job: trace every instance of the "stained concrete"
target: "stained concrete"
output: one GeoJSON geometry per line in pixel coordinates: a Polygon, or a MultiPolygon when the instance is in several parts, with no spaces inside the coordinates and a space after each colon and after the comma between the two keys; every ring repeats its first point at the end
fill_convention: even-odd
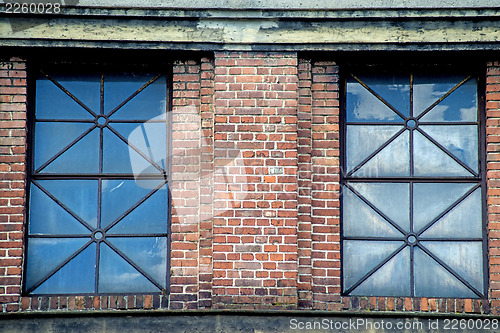
{"type": "Polygon", "coordinates": [[[213,332],[251,332],[255,333],[274,332],[286,333],[295,332],[375,332],[379,333],[390,332],[406,333],[441,332],[445,331],[446,325],[451,328],[455,319],[459,326],[461,320],[465,325],[465,329],[460,329],[461,332],[484,332],[485,325],[489,325],[491,332],[493,319],[498,324],[498,318],[475,316],[413,316],[397,317],[393,314],[389,315],[351,315],[323,312],[310,313],[298,312],[225,312],[216,311],[183,313],[179,312],[140,312],[129,311],[122,313],[53,313],[39,314],[35,313],[20,315],[0,315],[0,332],[4,333],[37,332],[62,332],[81,333],[98,332],[117,333],[132,332],[136,333],[145,332],[182,332],[191,333],[202,332],[206,333],[213,332]]]}

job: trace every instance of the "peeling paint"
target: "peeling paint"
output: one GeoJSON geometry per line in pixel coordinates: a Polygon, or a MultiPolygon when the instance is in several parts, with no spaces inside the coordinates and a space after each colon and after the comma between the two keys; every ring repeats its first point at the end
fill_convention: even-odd
{"type": "MultiPolygon", "coordinates": [[[[127,17],[105,16],[101,17],[80,15],[76,16],[45,17],[41,18],[12,16],[0,18],[0,45],[21,45],[25,46],[55,43],[59,45],[74,46],[86,43],[139,43],[154,43],[168,45],[177,43],[192,44],[192,48],[203,48],[198,45],[219,45],[218,48],[245,49],[255,49],[266,45],[271,48],[281,47],[295,49],[301,44],[305,49],[309,44],[316,50],[329,49],[335,45],[358,45],[417,44],[442,45],[460,43],[467,49],[467,44],[486,43],[490,49],[500,49],[499,41],[500,13],[495,16],[488,12],[488,16],[456,19],[440,18],[428,19],[427,17],[420,19],[412,18],[362,19],[358,18],[348,19],[281,19],[276,17],[243,19],[239,18],[195,17],[184,19],[180,17],[127,17]],[[11,22],[25,26],[23,30],[12,30],[11,22]]],[[[245,15],[239,12],[240,17],[245,15]]]]}

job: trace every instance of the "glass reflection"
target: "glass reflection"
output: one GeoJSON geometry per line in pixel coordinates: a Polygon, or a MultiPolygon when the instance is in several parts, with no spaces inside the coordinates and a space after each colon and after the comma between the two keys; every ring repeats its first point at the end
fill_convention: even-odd
{"type": "Polygon", "coordinates": [[[419,273],[415,275],[415,297],[449,297],[472,298],[477,298],[476,294],[433,259],[430,257],[419,248],[415,248],[414,253],[414,264],[419,273]]]}
{"type": "Polygon", "coordinates": [[[352,175],[355,177],[368,177],[401,176],[409,176],[410,172],[409,145],[409,133],[407,129],[371,159],[352,175]]]}
{"type": "MultiPolygon", "coordinates": [[[[470,121],[475,122],[477,119],[477,83],[474,79],[470,79],[453,92],[421,118],[421,122],[434,122],[439,121],[443,122],[460,121],[470,121]]],[[[438,78],[423,78],[415,77],[414,94],[414,104],[415,114],[419,115],[465,78],[465,76],[453,76],[440,79],[438,78]]]]}
{"type": "Polygon", "coordinates": [[[352,295],[367,296],[393,296],[408,295],[410,292],[410,285],[408,277],[408,273],[410,270],[410,262],[409,249],[407,246],[399,253],[371,275],[371,276],[351,292],[352,295]]]}
{"type": "Polygon", "coordinates": [[[347,122],[354,122],[367,121],[374,122],[403,122],[403,119],[361,85],[357,82],[351,82],[353,81],[347,83],[347,93],[346,97],[347,113],[347,122]]]}
{"type": "Polygon", "coordinates": [[[391,225],[370,207],[346,187],[344,187],[344,200],[343,205],[345,214],[343,228],[344,236],[359,236],[382,237],[401,237],[401,233],[391,225]]]}
{"type": "Polygon", "coordinates": [[[414,133],[414,175],[419,176],[473,176],[470,172],[453,159],[437,146],[422,135],[416,131],[414,133]]]}
{"type": "Polygon", "coordinates": [[[344,255],[343,266],[344,286],[344,290],[351,288],[356,283],[378,265],[382,263],[386,259],[403,244],[402,242],[392,241],[365,241],[345,240],[343,243],[344,255]],[[355,265],[349,264],[355,262],[355,265]]]}
{"type": "Polygon", "coordinates": [[[378,126],[352,125],[348,125],[346,140],[347,148],[346,153],[346,159],[347,171],[349,172],[377,149],[380,147],[398,132],[403,127],[399,126],[386,126],[382,125],[378,126]]]}
{"type": "Polygon", "coordinates": [[[425,226],[436,218],[454,203],[469,191],[476,184],[464,183],[415,183],[413,187],[414,229],[416,232],[420,232],[425,226]]]}
{"type": "MultiPolygon", "coordinates": [[[[66,93],[51,81],[44,77],[39,77],[36,83],[36,119],[64,119],[87,120],[94,119],[93,115],[81,106],[66,93]]],[[[88,75],[77,76],[67,75],[56,75],[52,77],[81,102],[89,108],[95,113],[99,113],[100,99],[100,80],[98,76],[88,75]]]]}
{"type": "Polygon", "coordinates": [[[478,140],[477,125],[451,125],[447,126],[429,125],[422,125],[419,127],[456,157],[466,164],[472,169],[477,172],[478,170],[478,140]]]}
{"type": "Polygon", "coordinates": [[[98,288],[99,292],[106,293],[133,293],[158,292],[159,289],[155,286],[137,270],[126,261],[106,244],[102,244],[101,249],[99,265],[100,269],[99,271],[100,275],[98,288]]]}
{"type": "Polygon", "coordinates": [[[360,75],[358,78],[393,107],[406,117],[410,116],[409,108],[410,106],[410,81],[408,75],[398,75],[385,73],[380,75],[360,75]]]}
{"type": "Polygon", "coordinates": [[[395,223],[400,226],[403,230],[408,231],[410,230],[409,215],[409,185],[404,183],[353,183],[349,185],[395,223]]]}

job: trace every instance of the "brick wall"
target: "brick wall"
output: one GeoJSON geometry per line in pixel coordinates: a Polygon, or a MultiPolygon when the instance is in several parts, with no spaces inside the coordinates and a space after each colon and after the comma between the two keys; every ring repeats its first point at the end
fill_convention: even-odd
{"type": "Polygon", "coordinates": [[[380,297],[345,297],[340,295],[340,218],[339,67],[333,62],[298,57],[296,53],[216,52],[213,58],[196,58],[174,62],[173,68],[172,110],[172,178],[170,184],[172,200],[170,295],[150,295],[42,297],[20,297],[22,272],[26,134],[26,68],[23,60],[15,58],[0,63],[0,311],[39,310],[142,309],[315,309],[319,310],[466,313],[500,313],[499,197],[500,181],[499,155],[500,133],[500,62],[488,63],[486,83],[486,121],[490,276],[490,300],[380,297]]]}
{"type": "Polygon", "coordinates": [[[296,280],[297,275],[297,58],[295,53],[215,53],[215,162],[216,166],[214,220],[214,259],[213,300],[215,308],[294,308],[297,304],[296,280]]]}
{"type": "Polygon", "coordinates": [[[486,93],[486,121],[487,163],[487,186],[488,218],[489,268],[490,294],[492,310],[492,314],[500,315],[500,152],[500,62],[491,62],[487,64],[486,93]]]}
{"type": "Polygon", "coordinates": [[[26,137],[26,66],[23,60],[17,57],[0,62],[0,311],[17,311],[19,307],[21,278],[21,266],[23,258],[23,229],[25,197],[25,185],[26,171],[25,167],[26,137]]]}
{"type": "Polygon", "coordinates": [[[312,67],[312,146],[312,172],[311,195],[312,253],[312,277],[313,309],[340,310],[340,201],[340,183],[339,118],[339,104],[338,67],[332,62],[315,62],[312,67]]]}

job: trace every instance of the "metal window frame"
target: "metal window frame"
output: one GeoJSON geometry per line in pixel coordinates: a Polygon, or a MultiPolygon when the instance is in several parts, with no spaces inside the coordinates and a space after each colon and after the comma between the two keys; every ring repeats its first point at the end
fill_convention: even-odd
{"type": "MultiPolygon", "coordinates": [[[[481,241],[483,256],[483,294],[477,290],[452,269],[420,244],[418,245],[423,251],[476,294],[478,299],[486,299],[488,295],[489,270],[488,261],[487,213],[486,156],[485,86],[486,68],[482,66],[468,66],[466,70],[457,64],[445,63],[406,64],[405,68],[385,63],[369,64],[345,63],[340,66],[339,79],[340,83],[340,136],[341,140],[340,165],[340,180],[341,188],[346,187],[353,191],[348,184],[357,182],[372,183],[402,183],[409,184],[410,206],[410,230],[413,230],[413,183],[475,183],[475,186],[425,226],[418,234],[426,230],[476,189],[481,188],[482,238],[458,239],[460,241],[481,241]],[[469,79],[477,78],[477,122],[460,122],[460,125],[476,125],[478,132],[478,172],[476,173],[467,166],[466,169],[471,173],[471,177],[414,177],[413,172],[413,146],[412,142],[413,130],[410,130],[410,176],[404,177],[350,177],[364,164],[407,129],[405,126],[378,149],[352,169],[346,172],[347,130],[347,80],[351,73],[370,73],[410,74],[410,117],[413,117],[413,72],[424,69],[424,71],[439,70],[439,75],[466,72],[471,73],[465,79],[454,87],[420,114],[418,118],[422,117],[441,101],[469,79]]],[[[360,237],[345,237],[343,231],[343,192],[340,198],[340,216],[341,226],[340,230],[341,274],[341,295],[347,296],[374,273],[406,247],[410,246],[410,295],[400,295],[400,297],[415,297],[413,253],[414,246],[405,243],[349,288],[344,288],[344,266],[345,258],[343,249],[344,240],[396,240],[405,242],[406,232],[391,220],[359,193],[355,195],[374,210],[384,219],[402,233],[402,238],[360,237]]],[[[405,117],[364,83],[354,76],[355,80],[359,82],[377,98],[402,118],[404,123],[405,117]]],[[[463,162],[458,160],[444,147],[431,138],[431,142],[464,167],[463,162]]],[[[430,125],[446,125],[459,124],[453,122],[425,122],[430,125]]],[[[377,122],[376,125],[400,125],[394,122],[377,122]]],[[[356,124],[374,125],[374,122],[356,122],[356,124]]],[[[457,239],[449,239],[449,241],[457,241],[457,239]]],[[[447,241],[446,237],[440,240],[447,241]]],[[[382,297],[388,295],[376,295],[382,297]]]]}
{"type": "MultiPolygon", "coordinates": [[[[169,294],[170,290],[171,232],[172,204],[169,184],[172,178],[172,157],[170,153],[172,149],[172,132],[173,66],[171,62],[153,64],[110,62],[50,62],[43,64],[36,62],[28,61],[28,75],[27,79],[28,95],[27,173],[26,190],[26,205],[24,237],[25,241],[22,280],[22,296],[99,296],[132,294],[128,292],[98,292],[100,242],[105,242],[112,250],[133,267],[145,278],[158,288],[158,292],[133,292],[134,295],[162,295],[169,294]],[[34,158],[35,124],[39,122],[66,122],[93,123],[94,120],[49,119],[35,120],[36,90],[36,84],[37,78],[40,74],[44,75],[76,102],[96,118],[104,113],[103,72],[119,73],[128,72],[150,72],[159,73],[111,111],[105,117],[110,116],[148,86],[162,76],[166,77],[166,119],[158,122],[165,123],[166,129],[166,162],[165,169],[161,168],[138,149],[132,145],[111,127],[105,126],[100,128],[99,159],[99,174],[38,174],[42,169],[62,154],[86,135],[99,126],[95,125],[75,139],[36,170],[34,170],[34,158]],[[61,235],[29,235],[29,215],[30,193],[31,186],[36,186],[55,201],[59,201],[40,186],[36,180],[78,180],[80,179],[96,180],[98,184],[97,202],[98,210],[98,223],[97,228],[91,227],[60,202],[58,204],[89,230],[89,234],[83,235],[64,235],[64,238],[89,238],[90,240],[50,272],[40,281],[27,290],[26,285],[28,251],[28,245],[30,238],[61,238],[61,235]],[[109,242],[94,239],[94,233],[103,229],[104,232],[110,229],[143,202],[167,184],[168,197],[167,208],[167,232],[159,234],[107,234],[106,237],[165,237],[166,245],[166,256],[165,289],[122,252],[109,242]],[[103,173],[103,128],[108,128],[122,141],[137,152],[157,169],[163,172],[158,175],[146,175],[143,179],[163,179],[161,183],[129,208],[105,228],[100,228],[101,196],[101,186],[102,180],[113,179],[135,179],[133,174],[103,173]],[[36,294],[32,292],[50,278],[56,272],[92,244],[96,242],[96,262],[94,286],[96,292],[90,293],[70,293],[36,294]],[[100,115],[96,114],[47,74],[43,71],[54,69],[58,72],[82,72],[76,66],[87,66],[95,72],[101,75],[100,115]]],[[[128,120],[118,121],[108,120],[109,123],[117,122],[122,123],[143,123],[150,120],[128,120]]]]}

